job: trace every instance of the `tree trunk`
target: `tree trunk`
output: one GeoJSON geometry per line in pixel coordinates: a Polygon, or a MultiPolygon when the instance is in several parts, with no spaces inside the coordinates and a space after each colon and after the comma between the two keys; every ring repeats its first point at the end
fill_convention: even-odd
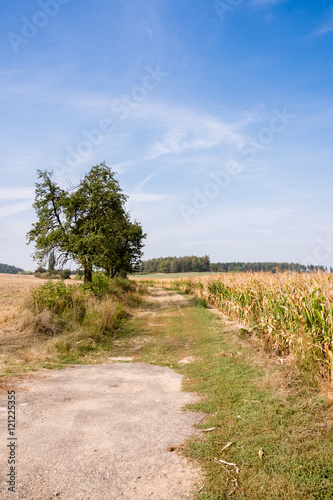
{"type": "Polygon", "coordinates": [[[92,270],[91,266],[88,266],[84,268],[84,283],[92,282],[92,270]]]}

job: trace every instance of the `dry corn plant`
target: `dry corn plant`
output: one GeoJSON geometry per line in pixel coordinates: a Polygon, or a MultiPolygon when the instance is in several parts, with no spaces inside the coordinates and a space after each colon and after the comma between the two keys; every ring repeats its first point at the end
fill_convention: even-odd
{"type": "Polygon", "coordinates": [[[155,281],[156,285],[168,288],[178,288],[181,292],[194,293],[203,298],[211,305],[218,308],[247,327],[254,329],[267,349],[274,348],[281,353],[292,354],[298,363],[311,371],[316,370],[333,381],[333,277],[325,273],[282,273],[270,274],[262,272],[255,273],[221,274],[213,276],[195,277],[183,279],[155,281]]]}

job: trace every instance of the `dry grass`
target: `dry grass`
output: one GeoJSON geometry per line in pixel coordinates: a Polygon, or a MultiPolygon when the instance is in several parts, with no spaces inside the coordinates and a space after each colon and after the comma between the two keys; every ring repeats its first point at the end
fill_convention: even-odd
{"type": "Polygon", "coordinates": [[[46,368],[58,368],[66,364],[89,362],[103,351],[107,351],[113,335],[132,309],[140,305],[143,286],[123,281],[100,279],[100,283],[94,282],[94,291],[81,287],[65,286],[59,281],[42,280],[31,276],[0,275],[0,296],[1,300],[0,317],[0,385],[4,385],[9,377],[46,368]],[[47,288],[36,288],[47,283],[47,288]],[[103,282],[107,290],[103,289],[103,282]]]}
{"type": "Polygon", "coordinates": [[[5,350],[10,350],[21,343],[23,336],[20,328],[22,317],[22,305],[32,289],[42,284],[45,280],[38,279],[33,276],[26,276],[6,274],[0,274],[0,354],[5,350]]]}

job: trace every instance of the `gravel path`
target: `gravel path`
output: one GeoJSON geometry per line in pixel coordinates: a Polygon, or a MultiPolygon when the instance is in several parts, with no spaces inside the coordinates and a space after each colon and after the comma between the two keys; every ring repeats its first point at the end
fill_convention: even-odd
{"type": "Polygon", "coordinates": [[[194,497],[191,493],[199,474],[175,451],[169,452],[167,448],[180,445],[184,440],[197,432],[192,426],[202,418],[201,414],[180,411],[184,405],[196,400],[195,396],[180,391],[181,376],[167,368],[137,363],[116,363],[100,365],[74,367],[55,372],[48,378],[26,382],[21,389],[17,388],[17,408],[16,485],[16,493],[9,492],[6,475],[9,471],[7,439],[7,396],[0,395],[0,496],[2,500],[46,500],[56,498],[67,500],[149,499],[174,500],[194,497]]]}

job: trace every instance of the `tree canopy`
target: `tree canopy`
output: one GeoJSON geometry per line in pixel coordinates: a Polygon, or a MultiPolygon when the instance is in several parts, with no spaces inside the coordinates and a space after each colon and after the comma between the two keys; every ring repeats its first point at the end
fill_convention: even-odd
{"type": "Polygon", "coordinates": [[[61,189],[52,179],[53,172],[38,170],[34,207],[37,215],[37,221],[27,235],[28,243],[35,242],[35,252],[33,256],[41,265],[54,255],[58,264],[62,267],[67,261],[72,260],[78,263],[84,268],[86,281],[91,281],[93,269],[103,269],[111,278],[123,273],[134,271],[139,263],[142,255],[143,239],[147,236],[143,232],[141,224],[137,221],[131,222],[129,214],[125,209],[125,204],[127,197],[123,193],[111,169],[103,163],[93,167],[89,171],[75,188],[68,191],[61,189]]]}

